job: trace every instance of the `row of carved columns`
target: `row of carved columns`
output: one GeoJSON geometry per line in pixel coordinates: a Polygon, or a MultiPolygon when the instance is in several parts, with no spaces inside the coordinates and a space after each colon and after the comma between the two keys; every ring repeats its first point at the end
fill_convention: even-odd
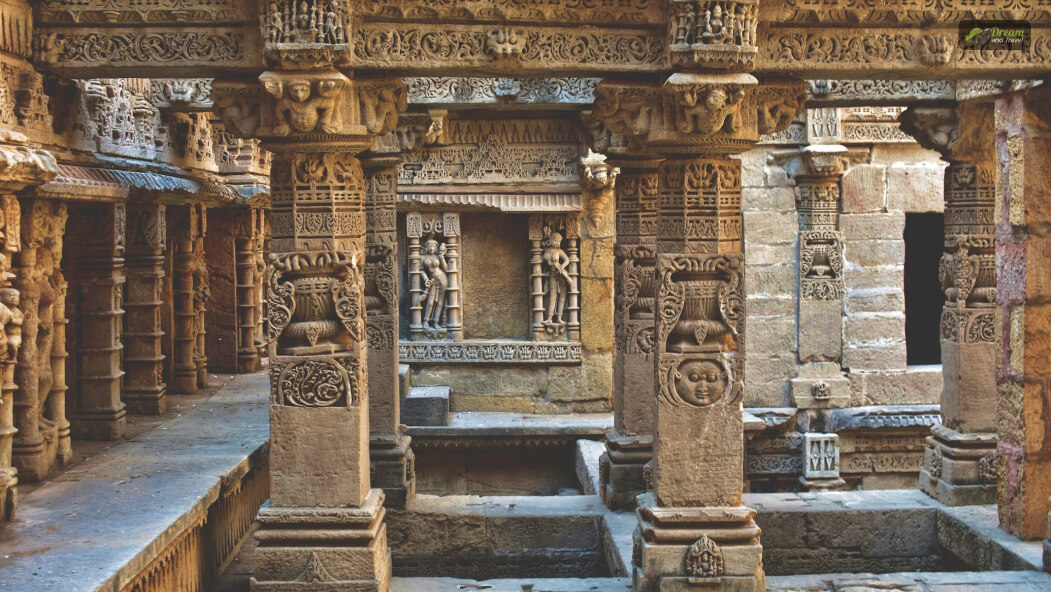
{"type": "MultiPolygon", "coordinates": [[[[4,253],[0,297],[0,321],[7,344],[2,356],[3,400],[0,409],[0,502],[5,520],[15,511],[14,484],[43,480],[73,460],[73,438],[116,441],[125,435],[128,413],[154,415],[165,413],[168,393],[190,394],[207,385],[206,324],[208,297],[203,222],[209,211],[202,205],[170,205],[143,203],[68,202],[38,197],[3,198],[4,253]]],[[[250,272],[243,270],[237,295],[252,306],[240,338],[249,342],[255,361],[249,368],[258,370],[257,319],[262,278],[256,259],[264,230],[262,210],[246,208],[212,209],[219,216],[247,216],[256,222],[248,228],[250,272]]]]}

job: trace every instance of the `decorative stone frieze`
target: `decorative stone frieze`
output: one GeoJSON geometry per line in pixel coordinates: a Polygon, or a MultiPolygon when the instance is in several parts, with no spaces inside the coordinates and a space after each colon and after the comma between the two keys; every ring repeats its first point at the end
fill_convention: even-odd
{"type": "Polygon", "coordinates": [[[403,79],[408,91],[409,102],[413,104],[452,104],[493,105],[546,103],[555,104],[591,104],[594,99],[594,89],[600,79],[575,77],[553,78],[475,78],[453,77],[412,77],[403,79]]]}
{"type": "Polygon", "coordinates": [[[939,265],[939,282],[946,298],[940,321],[943,382],[941,405],[944,424],[931,432],[920,478],[920,489],[947,505],[988,504],[994,500],[996,480],[987,483],[980,478],[979,461],[988,454],[995,454],[995,386],[997,277],[996,273],[994,216],[996,155],[993,150],[994,128],[992,103],[969,102],[951,106],[913,106],[900,115],[902,129],[914,136],[922,146],[938,151],[949,163],[945,172],[945,249],[939,265]]]}
{"type": "Polygon", "coordinates": [[[672,0],[670,8],[671,20],[669,50],[673,66],[691,68],[748,69],[752,67],[756,53],[756,29],[758,22],[758,0],[709,1],[705,0],[672,0]]]}
{"type": "Polygon", "coordinates": [[[498,364],[502,363],[555,365],[562,364],[579,364],[581,360],[581,348],[579,343],[563,342],[547,342],[495,341],[473,340],[469,342],[458,343],[444,342],[404,342],[399,345],[399,355],[402,363],[413,364],[498,364]]]}

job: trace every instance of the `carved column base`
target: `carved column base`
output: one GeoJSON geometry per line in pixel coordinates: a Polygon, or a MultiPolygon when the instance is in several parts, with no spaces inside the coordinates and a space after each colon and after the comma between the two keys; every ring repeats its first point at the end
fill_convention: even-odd
{"type": "MultiPolygon", "coordinates": [[[[165,413],[167,408],[166,401],[166,389],[163,385],[154,387],[145,387],[133,389],[125,389],[122,393],[122,398],[126,405],[129,412],[138,415],[161,415],[165,413]]],[[[164,359],[162,355],[157,361],[161,361],[164,359]]]]}
{"type": "Polygon", "coordinates": [[[372,435],[369,448],[371,472],[371,484],[375,487],[383,490],[386,499],[385,506],[393,508],[404,508],[408,500],[415,496],[415,476],[414,455],[410,447],[411,438],[403,435],[393,442],[381,436],[372,435]]]}
{"type": "Polygon", "coordinates": [[[38,430],[38,437],[32,440],[26,439],[20,439],[16,436],[12,449],[12,464],[16,472],[24,483],[35,483],[45,480],[56,465],[58,432],[57,428],[53,427],[42,428],[38,430]]]}
{"type": "Polygon", "coordinates": [[[919,479],[920,489],[943,504],[951,506],[996,504],[996,471],[995,467],[997,440],[996,433],[967,434],[957,432],[941,425],[934,425],[927,439],[928,446],[924,454],[924,462],[919,479]]]}
{"type": "Polygon", "coordinates": [[[657,506],[653,493],[639,496],[637,514],[639,525],[634,534],[633,559],[633,582],[635,592],[719,591],[724,592],[759,592],[765,590],[765,577],[762,564],[762,547],[759,541],[761,531],[754,521],[755,511],[743,506],[729,507],[665,508],[657,506]]]}
{"type": "Polygon", "coordinates": [[[599,471],[600,485],[599,493],[604,504],[611,509],[616,510],[635,508],[636,497],[648,490],[644,474],[644,466],[653,458],[653,436],[622,436],[613,429],[606,433],[606,451],[600,459],[599,471]]]}
{"type": "Polygon", "coordinates": [[[191,368],[182,368],[176,367],[172,379],[169,389],[172,393],[179,394],[195,394],[198,389],[198,375],[196,365],[191,368]]]}
{"type": "Polygon", "coordinates": [[[255,552],[255,571],[250,583],[252,592],[388,592],[391,579],[391,556],[387,542],[383,491],[373,488],[360,507],[332,508],[315,507],[293,508],[272,508],[265,505],[258,515],[260,527],[256,535],[259,544],[255,552]]]}
{"type": "Polygon", "coordinates": [[[71,424],[72,436],[78,439],[95,440],[118,440],[124,437],[126,429],[126,408],[123,403],[117,408],[101,408],[97,409],[87,408],[78,409],[74,420],[71,424]]]}
{"type": "Polygon", "coordinates": [[[17,470],[12,468],[2,468],[0,471],[0,522],[8,521],[13,519],[17,502],[17,490],[16,486],[18,482],[17,475],[17,470]]]}

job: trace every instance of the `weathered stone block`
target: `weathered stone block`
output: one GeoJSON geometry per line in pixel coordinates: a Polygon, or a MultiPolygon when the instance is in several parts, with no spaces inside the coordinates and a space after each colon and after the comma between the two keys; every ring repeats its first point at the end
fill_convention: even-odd
{"type": "Polygon", "coordinates": [[[846,241],[867,240],[882,240],[893,239],[902,240],[905,222],[905,214],[901,212],[892,212],[888,213],[846,214],[840,215],[840,230],[846,241]]]}
{"type": "Polygon", "coordinates": [[[843,408],[849,406],[850,398],[849,381],[840,375],[823,378],[799,378],[791,380],[791,388],[792,404],[801,409],[843,408]]]}
{"type": "Polygon", "coordinates": [[[747,347],[749,354],[755,355],[767,353],[772,354],[781,354],[796,350],[796,328],[794,320],[781,318],[769,319],[751,323],[747,328],[747,347]]]}
{"type": "Polygon", "coordinates": [[[760,295],[755,296],[749,295],[746,299],[746,318],[750,320],[759,317],[767,316],[782,317],[789,317],[794,315],[796,310],[796,303],[794,298],[790,295],[776,295],[778,296],[760,295]]]}
{"type": "Polygon", "coordinates": [[[787,212],[795,210],[796,192],[794,188],[785,186],[751,187],[745,186],[742,197],[744,211],[768,211],[787,212]]]}
{"type": "Polygon", "coordinates": [[[907,165],[896,164],[887,168],[887,209],[891,211],[900,211],[913,213],[944,212],[944,165],[925,164],[907,165]]]}
{"type": "Polygon", "coordinates": [[[845,301],[845,312],[849,315],[860,313],[889,312],[903,312],[905,305],[904,292],[896,288],[882,289],[853,290],[847,289],[845,301]]]}
{"type": "Polygon", "coordinates": [[[904,264],[905,246],[903,240],[847,240],[844,249],[844,258],[846,262],[864,267],[899,264],[904,264]]]}
{"type": "Polygon", "coordinates": [[[861,164],[850,168],[841,179],[842,199],[842,213],[855,213],[878,212],[883,211],[885,206],[887,185],[886,176],[886,167],[882,165],[861,164]]]}
{"type": "Polygon", "coordinates": [[[434,426],[447,425],[447,419],[449,411],[450,387],[431,386],[429,387],[412,387],[402,404],[401,413],[402,423],[412,426],[434,426]]]}
{"type": "Polygon", "coordinates": [[[905,315],[899,312],[892,313],[864,313],[848,315],[844,320],[844,334],[849,344],[876,343],[890,341],[903,341],[905,337],[905,315]]]}
{"type": "MultiPolygon", "coordinates": [[[[771,265],[784,264],[795,260],[797,249],[794,244],[787,243],[773,244],[762,244],[749,241],[746,245],[745,250],[746,265],[771,265]]],[[[751,285],[745,288],[751,288],[751,285]]]]}
{"type": "Polygon", "coordinates": [[[848,290],[867,290],[892,288],[902,292],[904,285],[904,267],[903,264],[885,265],[870,267],[849,266],[844,273],[844,283],[848,290]]]}
{"type": "Polygon", "coordinates": [[[753,383],[747,382],[747,373],[744,388],[743,402],[746,407],[780,407],[788,405],[790,402],[788,381],[779,381],[763,383],[753,383]]]}
{"type": "Polygon", "coordinates": [[[796,264],[786,264],[780,265],[758,266],[746,266],[745,275],[745,285],[751,294],[764,294],[769,295],[794,294],[796,290],[796,264]]]}
{"type": "Polygon", "coordinates": [[[760,356],[748,356],[745,360],[745,380],[756,384],[781,381],[785,382],[796,376],[796,361],[794,355],[786,355],[760,356]]]}
{"type": "Polygon", "coordinates": [[[897,370],[904,371],[907,365],[905,342],[880,345],[848,345],[844,348],[843,357],[843,366],[852,370],[897,370]]]}
{"type": "Polygon", "coordinates": [[[799,359],[804,362],[811,361],[838,360],[841,356],[843,328],[842,301],[838,299],[823,301],[801,301],[799,305],[799,359]]]}
{"type": "Polygon", "coordinates": [[[794,244],[798,233],[798,216],[795,212],[745,211],[743,215],[744,221],[744,234],[749,243],[759,243],[774,244],[779,243],[794,244]]]}

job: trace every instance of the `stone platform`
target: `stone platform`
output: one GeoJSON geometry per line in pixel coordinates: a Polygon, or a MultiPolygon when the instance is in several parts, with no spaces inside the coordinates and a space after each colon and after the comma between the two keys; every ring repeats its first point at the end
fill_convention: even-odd
{"type": "Polygon", "coordinates": [[[95,446],[95,453],[53,479],[23,492],[14,521],[0,526],[0,588],[7,592],[87,592],[129,589],[147,574],[156,581],[177,576],[175,572],[209,575],[220,572],[237,551],[251,525],[260,504],[267,496],[268,381],[264,373],[232,377],[212,396],[195,397],[197,404],[179,405],[180,397],[172,396],[172,409],[159,421],[151,417],[152,427],[123,442],[95,446]],[[203,546],[214,550],[213,564],[203,566],[185,556],[203,546]]]}

